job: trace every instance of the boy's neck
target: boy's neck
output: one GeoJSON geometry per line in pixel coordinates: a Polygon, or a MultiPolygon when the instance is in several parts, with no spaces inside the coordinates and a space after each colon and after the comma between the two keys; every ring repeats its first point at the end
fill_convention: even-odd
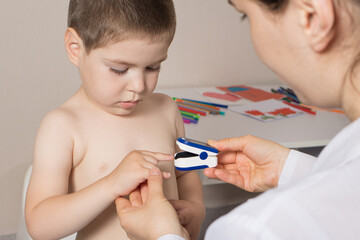
{"type": "Polygon", "coordinates": [[[83,107],[93,110],[97,111],[100,113],[105,113],[106,115],[110,115],[110,113],[109,113],[102,108],[97,105],[99,104],[94,103],[88,96],[83,86],[82,84],[74,96],[82,106],[83,107]]]}
{"type": "Polygon", "coordinates": [[[123,115],[121,114],[112,113],[111,110],[107,110],[107,109],[102,107],[91,99],[87,94],[85,90],[83,85],[81,85],[77,92],[73,96],[75,100],[80,106],[81,108],[90,110],[91,112],[95,112],[100,115],[101,115],[106,118],[110,118],[117,119],[127,117],[125,118],[133,117],[137,116],[141,111],[141,107],[137,106],[132,112],[123,115]]]}

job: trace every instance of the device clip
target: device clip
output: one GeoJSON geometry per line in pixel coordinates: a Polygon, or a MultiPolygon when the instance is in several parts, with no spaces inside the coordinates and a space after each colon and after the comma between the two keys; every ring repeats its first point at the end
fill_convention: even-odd
{"type": "Polygon", "coordinates": [[[217,167],[217,158],[218,150],[205,143],[194,140],[187,138],[178,138],[176,142],[180,149],[185,152],[179,152],[175,154],[175,167],[177,170],[184,171],[194,170],[206,168],[217,167]]]}

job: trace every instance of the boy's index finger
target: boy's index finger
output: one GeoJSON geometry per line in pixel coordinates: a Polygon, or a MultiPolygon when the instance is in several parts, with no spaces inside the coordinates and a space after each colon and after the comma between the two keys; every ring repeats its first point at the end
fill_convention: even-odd
{"type": "Polygon", "coordinates": [[[153,157],[154,158],[158,161],[170,161],[174,160],[174,156],[170,154],[159,153],[147,151],[144,151],[142,152],[153,157]]]}

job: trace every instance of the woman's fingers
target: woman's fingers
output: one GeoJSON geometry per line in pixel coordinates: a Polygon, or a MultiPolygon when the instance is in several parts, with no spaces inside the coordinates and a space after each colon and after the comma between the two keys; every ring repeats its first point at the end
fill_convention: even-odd
{"type": "Polygon", "coordinates": [[[229,170],[217,169],[214,174],[219,180],[232,184],[241,188],[244,188],[244,181],[242,177],[238,174],[234,173],[236,174],[230,173],[233,171],[229,170]]]}
{"type": "Polygon", "coordinates": [[[221,164],[218,164],[216,167],[212,168],[208,168],[204,169],[204,175],[210,178],[214,178],[217,179],[217,175],[216,177],[215,172],[218,169],[222,169],[225,167],[221,164]]]}
{"type": "Polygon", "coordinates": [[[238,155],[239,154],[241,153],[229,151],[227,152],[220,152],[218,155],[218,163],[223,164],[228,164],[235,163],[238,155]]]}
{"type": "Polygon", "coordinates": [[[147,183],[142,183],[140,186],[140,191],[143,204],[144,203],[148,202],[147,201],[148,195],[148,187],[147,183]]]}
{"type": "Polygon", "coordinates": [[[208,168],[204,170],[204,173],[207,177],[221,180],[223,179],[219,179],[218,174],[217,176],[218,171],[227,172],[225,173],[230,174],[238,175],[240,174],[236,167],[237,167],[236,164],[228,164],[226,165],[218,164],[218,166],[214,168],[208,168]]]}
{"type": "Polygon", "coordinates": [[[238,171],[234,169],[230,169],[220,168],[216,167],[218,168],[209,168],[204,170],[204,175],[210,178],[217,179],[224,182],[232,184],[240,188],[244,189],[244,178],[240,175],[238,171]]]}
{"type": "Polygon", "coordinates": [[[204,169],[204,175],[208,177],[209,178],[217,178],[215,175],[215,168],[208,168],[204,169]]]}
{"type": "Polygon", "coordinates": [[[115,204],[116,202],[116,208],[119,215],[125,211],[131,208],[131,204],[130,201],[123,197],[118,197],[120,198],[116,199],[115,204]]]}
{"type": "Polygon", "coordinates": [[[148,193],[147,198],[152,199],[159,197],[160,198],[166,198],[164,197],[163,186],[163,180],[160,169],[156,168],[154,168],[150,170],[149,174],[148,183],[147,188],[148,186],[148,193]]]}
{"type": "Polygon", "coordinates": [[[243,150],[247,144],[254,142],[257,138],[253,136],[248,135],[246,136],[239,137],[233,138],[226,138],[218,141],[212,140],[208,140],[208,144],[214,147],[220,151],[220,152],[225,151],[243,151],[243,150]]]}

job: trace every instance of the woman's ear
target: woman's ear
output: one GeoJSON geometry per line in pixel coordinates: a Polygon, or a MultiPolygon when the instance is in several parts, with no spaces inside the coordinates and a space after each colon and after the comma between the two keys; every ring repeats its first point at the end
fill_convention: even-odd
{"type": "Polygon", "coordinates": [[[325,51],[335,36],[335,26],[336,18],[334,10],[334,4],[333,0],[298,0],[299,5],[300,17],[300,24],[307,40],[310,46],[314,51],[319,52],[325,51]]]}
{"type": "Polygon", "coordinates": [[[65,48],[70,62],[77,66],[79,65],[79,59],[81,51],[84,51],[82,41],[80,37],[76,31],[72,28],[68,28],[65,33],[64,39],[65,43],[65,48]]]}

